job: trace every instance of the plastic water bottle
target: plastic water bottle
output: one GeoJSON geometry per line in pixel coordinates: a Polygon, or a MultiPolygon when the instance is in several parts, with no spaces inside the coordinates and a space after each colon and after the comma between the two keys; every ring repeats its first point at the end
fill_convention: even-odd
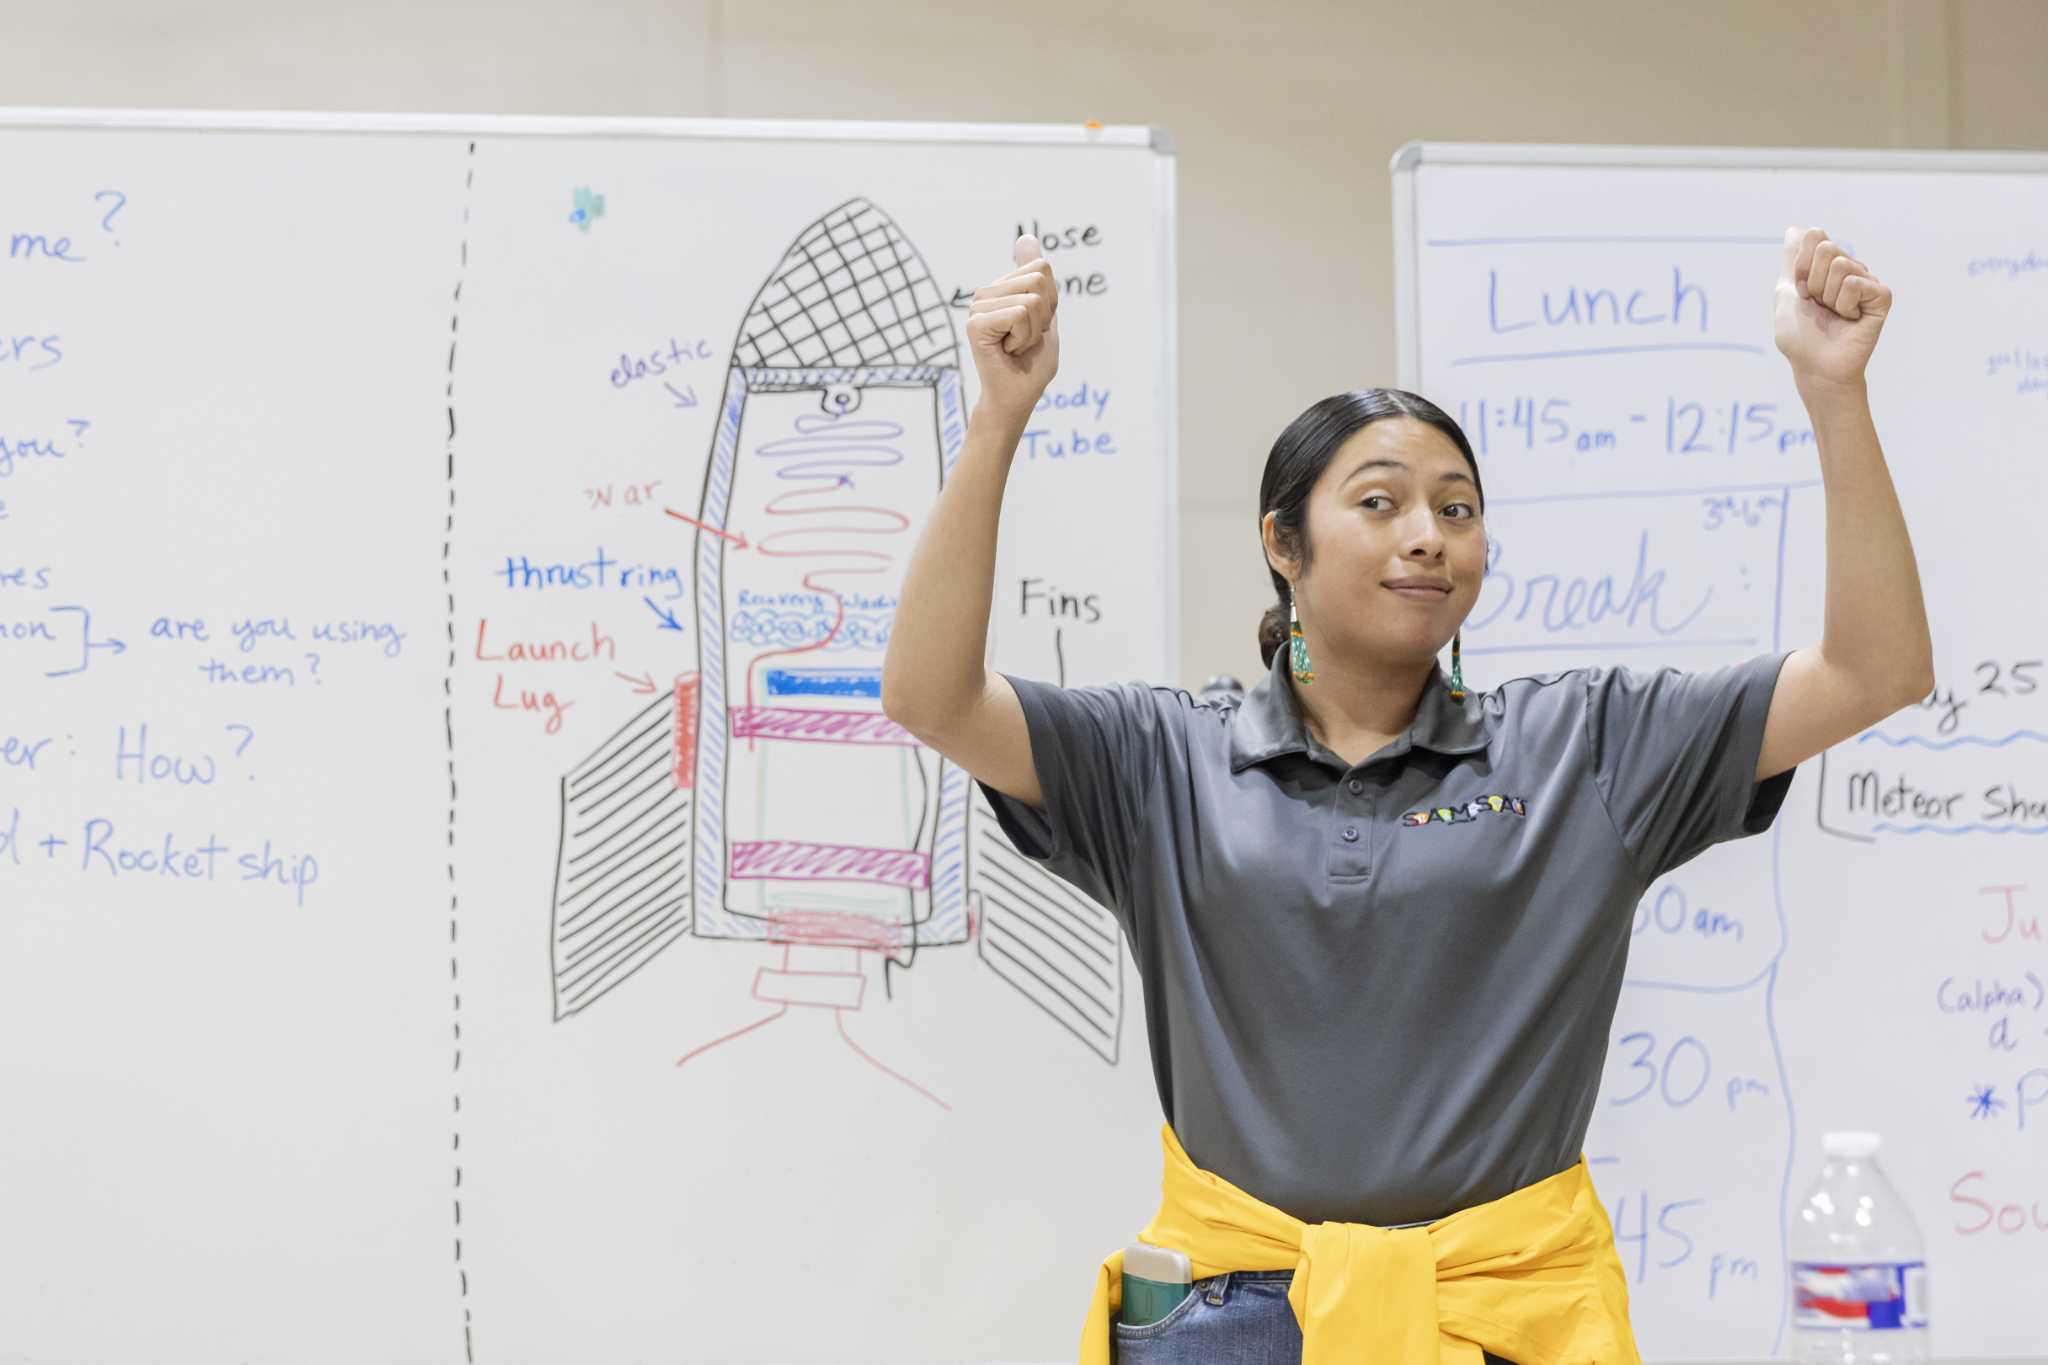
{"type": "Polygon", "coordinates": [[[1881,1137],[1869,1132],[1829,1132],[1823,1137],[1825,1164],[1791,1219],[1788,1254],[1791,1283],[1792,1358],[1804,1365],[1921,1365],[1930,1360],[1928,1283],[1924,1238],[1911,1212],[1876,1160],[1881,1137]]]}

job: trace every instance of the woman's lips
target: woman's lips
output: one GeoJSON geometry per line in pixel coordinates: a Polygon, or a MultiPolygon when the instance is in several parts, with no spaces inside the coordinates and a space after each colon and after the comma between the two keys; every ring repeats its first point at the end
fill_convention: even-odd
{"type": "Polygon", "coordinates": [[[1390,590],[1400,595],[1428,602],[1442,601],[1449,596],[1449,588],[1433,585],[1409,585],[1383,584],[1390,590]]]}

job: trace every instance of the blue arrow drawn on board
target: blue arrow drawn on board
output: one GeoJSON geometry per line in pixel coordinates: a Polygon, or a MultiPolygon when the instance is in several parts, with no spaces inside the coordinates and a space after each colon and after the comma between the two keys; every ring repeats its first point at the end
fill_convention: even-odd
{"type": "Polygon", "coordinates": [[[657,604],[650,598],[643,596],[643,600],[656,614],[660,621],[660,629],[682,632],[685,628],[675,617],[671,612],[657,604]]]}
{"type": "Polygon", "coordinates": [[[84,672],[90,664],[92,651],[96,649],[110,649],[117,655],[125,652],[126,644],[117,638],[98,640],[92,639],[91,616],[89,609],[78,605],[51,606],[47,610],[52,614],[68,612],[78,613],[81,618],[82,642],[83,647],[80,664],[75,668],[45,672],[47,677],[62,677],[84,672]]]}
{"type": "Polygon", "coordinates": [[[694,386],[688,386],[687,395],[679,391],[671,384],[665,381],[663,386],[677,399],[675,406],[679,408],[693,408],[698,405],[698,399],[694,391],[694,386]]]}

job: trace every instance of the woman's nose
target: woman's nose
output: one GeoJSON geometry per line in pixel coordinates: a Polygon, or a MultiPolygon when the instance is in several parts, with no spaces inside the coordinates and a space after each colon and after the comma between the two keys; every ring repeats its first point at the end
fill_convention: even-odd
{"type": "Polygon", "coordinates": [[[1444,539],[1433,515],[1410,533],[1410,555],[1418,557],[1433,557],[1442,553],[1444,546],[1444,539]]]}

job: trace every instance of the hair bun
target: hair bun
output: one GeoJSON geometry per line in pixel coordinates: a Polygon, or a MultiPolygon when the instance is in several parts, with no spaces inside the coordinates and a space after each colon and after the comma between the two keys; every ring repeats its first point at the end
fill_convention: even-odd
{"type": "Polygon", "coordinates": [[[1287,644],[1289,631],[1287,610],[1283,605],[1275,604],[1264,611],[1259,623],[1257,637],[1262,663],[1269,668],[1276,653],[1287,644]]]}

